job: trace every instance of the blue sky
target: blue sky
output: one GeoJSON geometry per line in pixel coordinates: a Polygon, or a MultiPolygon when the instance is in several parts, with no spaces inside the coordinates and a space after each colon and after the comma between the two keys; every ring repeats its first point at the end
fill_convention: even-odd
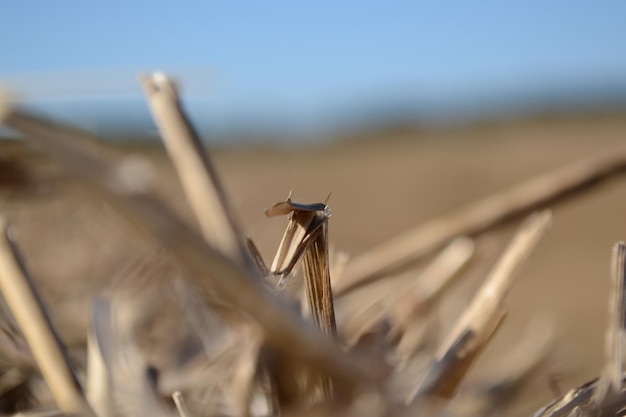
{"type": "Polygon", "coordinates": [[[526,1],[522,2],[486,1],[350,1],[282,2],[272,1],[222,2],[200,1],[109,1],[103,2],[14,0],[3,4],[0,13],[0,84],[45,107],[52,107],[61,100],[69,107],[108,97],[140,97],[135,77],[138,72],[163,69],[177,75],[184,84],[186,96],[195,107],[212,113],[215,123],[246,117],[251,119],[285,115],[296,120],[321,120],[335,111],[382,98],[413,97],[429,101],[464,99],[480,101],[481,97],[518,92],[553,85],[571,85],[626,81],[626,1],[526,1]]]}

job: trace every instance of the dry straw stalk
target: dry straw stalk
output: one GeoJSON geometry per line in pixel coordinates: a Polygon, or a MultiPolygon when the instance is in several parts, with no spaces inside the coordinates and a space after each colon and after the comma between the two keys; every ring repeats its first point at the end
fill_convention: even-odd
{"type": "Polygon", "coordinates": [[[80,386],[70,364],[64,347],[51,322],[45,307],[35,288],[34,284],[28,274],[10,234],[10,229],[5,219],[0,218],[0,290],[13,314],[52,393],[60,410],[69,413],[81,413],[85,415],[92,415],[91,410],[84,397],[80,386]]]}
{"type": "Polygon", "coordinates": [[[162,73],[156,73],[150,76],[141,76],[141,82],[155,122],[158,127],[169,155],[172,160],[204,237],[210,244],[237,262],[247,265],[252,265],[247,252],[242,243],[242,234],[237,226],[223,188],[207,152],[203,148],[201,141],[182,109],[176,84],[162,73]]]}
{"type": "Polygon", "coordinates": [[[456,236],[467,235],[471,236],[485,231],[505,221],[528,211],[596,184],[607,178],[623,171],[626,166],[626,148],[623,147],[589,158],[527,181],[501,193],[485,198],[444,216],[434,219],[358,256],[347,265],[335,288],[335,295],[340,296],[360,285],[378,279],[403,268],[422,256],[444,245],[456,236]]]}

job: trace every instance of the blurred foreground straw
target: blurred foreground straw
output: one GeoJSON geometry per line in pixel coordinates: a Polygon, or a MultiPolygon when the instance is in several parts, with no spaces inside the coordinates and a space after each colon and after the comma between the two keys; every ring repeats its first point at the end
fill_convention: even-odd
{"type": "Polygon", "coordinates": [[[45,307],[27,271],[11,235],[11,230],[6,220],[0,217],[0,290],[11,310],[25,337],[42,374],[51,390],[60,410],[70,413],[82,413],[86,415],[93,415],[72,368],[66,351],[49,317],[45,307]]]}
{"type": "Polygon", "coordinates": [[[156,73],[151,75],[143,75],[140,79],[154,118],[169,155],[177,171],[204,238],[214,247],[241,264],[253,269],[253,263],[241,240],[243,236],[233,216],[234,211],[230,208],[224,190],[207,152],[203,149],[200,139],[182,109],[176,84],[162,73],[156,73]]]}
{"type": "Polygon", "coordinates": [[[383,370],[361,361],[352,355],[348,355],[316,332],[280,299],[276,297],[262,284],[260,276],[253,276],[250,269],[229,259],[201,238],[150,192],[149,179],[137,174],[137,169],[144,165],[136,159],[120,159],[105,153],[97,145],[98,139],[83,132],[42,118],[12,107],[9,102],[0,100],[0,122],[20,132],[68,169],[86,186],[83,190],[109,203],[121,214],[145,237],[167,248],[188,272],[187,276],[200,288],[211,305],[228,306],[228,310],[240,317],[245,317],[258,325],[267,343],[282,353],[299,361],[311,368],[334,377],[337,382],[352,388],[370,383],[379,378],[383,370]]]}

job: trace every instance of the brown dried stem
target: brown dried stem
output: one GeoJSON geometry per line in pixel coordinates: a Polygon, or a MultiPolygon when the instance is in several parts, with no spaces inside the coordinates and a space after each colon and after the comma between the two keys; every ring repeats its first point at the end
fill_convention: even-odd
{"type": "Polygon", "coordinates": [[[317,232],[315,237],[309,248],[304,254],[303,259],[303,269],[305,276],[305,289],[307,296],[308,304],[315,323],[324,335],[331,339],[335,338],[337,333],[330,279],[330,275],[328,253],[328,244],[327,223],[325,222],[317,232]]]}
{"type": "Polygon", "coordinates": [[[529,180],[508,190],[480,200],[447,215],[434,219],[366,252],[355,258],[347,265],[335,288],[335,296],[340,296],[363,284],[400,270],[426,254],[440,247],[456,236],[463,235],[471,236],[485,231],[505,221],[573,193],[585,190],[614,175],[622,172],[626,166],[626,148],[620,147],[609,152],[591,157],[529,180]]]}
{"type": "Polygon", "coordinates": [[[266,212],[267,217],[292,213],[273,262],[271,272],[283,279],[290,274],[297,263],[301,258],[305,277],[305,290],[309,309],[315,324],[329,338],[334,339],[337,333],[335,320],[330,273],[328,245],[328,220],[330,216],[330,209],[325,203],[305,204],[293,203],[290,197],[286,201],[278,203],[266,212]]]}
{"type": "MultiPolygon", "coordinates": [[[[289,197],[285,202],[278,203],[267,212],[268,216],[292,213],[272,266],[272,272],[282,277],[281,281],[286,277],[301,258],[304,274],[305,292],[309,311],[315,325],[328,339],[335,340],[337,333],[331,285],[328,246],[328,219],[330,215],[330,209],[323,203],[308,205],[293,203],[289,197]]],[[[320,382],[323,395],[329,400],[332,396],[332,382],[324,376],[320,382]]]]}

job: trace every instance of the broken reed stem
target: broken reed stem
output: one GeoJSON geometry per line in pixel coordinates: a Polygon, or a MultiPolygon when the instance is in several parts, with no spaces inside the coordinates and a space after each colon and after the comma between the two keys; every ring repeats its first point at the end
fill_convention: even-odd
{"type": "Polygon", "coordinates": [[[291,213],[288,224],[272,264],[271,273],[280,276],[282,280],[286,278],[301,259],[304,271],[305,289],[309,310],[314,322],[324,335],[333,340],[337,334],[334,311],[330,272],[328,244],[328,220],[330,216],[330,208],[324,203],[319,203],[306,205],[292,202],[290,196],[287,201],[278,203],[266,212],[269,217],[273,216],[291,213]]]}
{"type": "Polygon", "coordinates": [[[168,153],[176,169],[195,216],[199,223],[204,238],[213,246],[236,261],[246,265],[253,265],[241,241],[242,235],[234,219],[218,175],[211,162],[208,153],[204,150],[200,139],[184,112],[179,99],[177,85],[163,73],[156,73],[150,76],[141,76],[140,80],[154,120],[160,132],[168,153]]]}
{"type": "Polygon", "coordinates": [[[533,215],[524,222],[505,251],[498,260],[469,306],[457,323],[439,352],[421,384],[414,394],[420,397],[439,397],[449,399],[454,395],[458,386],[474,359],[490,339],[504,316],[503,300],[511,288],[514,277],[545,235],[551,223],[551,215],[548,210],[533,215]]]}
{"type": "Polygon", "coordinates": [[[73,171],[84,186],[82,190],[108,202],[144,237],[167,248],[187,272],[187,276],[201,289],[206,301],[212,305],[224,309],[224,304],[239,316],[243,314],[258,325],[270,346],[310,367],[329,374],[348,387],[360,386],[378,380],[384,372],[382,368],[362,363],[359,358],[342,352],[338,347],[322,338],[286,305],[263,286],[258,271],[245,270],[204,241],[164,205],[144,188],[130,187],[124,182],[119,172],[119,162],[112,158],[104,159],[94,148],[84,144],[95,142],[94,137],[83,132],[15,109],[0,99],[0,122],[20,132],[68,169],[73,171]]]}
{"type": "Polygon", "coordinates": [[[625,292],[626,278],[625,274],[626,248],[624,242],[618,242],[613,246],[611,265],[611,277],[612,290],[609,301],[609,323],[607,327],[605,344],[606,358],[603,371],[598,381],[594,402],[597,407],[609,406],[622,391],[622,377],[624,370],[624,333],[626,329],[626,305],[625,292]]]}
{"type": "Polygon", "coordinates": [[[447,215],[431,220],[360,255],[349,262],[334,289],[336,298],[359,286],[398,271],[459,235],[474,235],[485,231],[507,220],[575,192],[580,192],[624,170],[626,166],[626,148],[620,147],[609,152],[585,159],[522,183],[505,191],[480,200],[447,215]]]}
{"type": "MultiPolygon", "coordinates": [[[[286,201],[277,203],[265,212],[268,217],[291,214],[284,234],[272,263],[271,272],[280,277],[279,287],[291,273],[296,264],[301,260],[303,268],[305,292],[309,311],[313,322],[322,333],[331,340],[335,340],[337,335],[330,275],[328,244],[328,220],[330,216],[330,210],[326,203],[305,204],[293,203],[290,195],[286,201]]],[[[320,382],[322,394],[325,399],[331,399],[333,394],[332,381],[326,376],[322,376],[320,382]]]]}
{"type": "Polygon", "coordinates": [[[91,410],[84,397],[80,386],[72,369],[65,349],[51,322],[44,305],[22,261],[17,248],[12,240],[10,228],[5,219],[0,218],[0,289],[25,338],[47,384],[60,410],[69,413],[82,413],[86,415],[93,415],[91,410]]]}
{"type": "MultiPolygon", "coordinates": [[[[329,261],[327,226],[328,219],[326,218],[320,229],[316,231],[316,235],[309,248],[305,251],[302,261],[305,285],[305,291],[308,303],[308,308],[315,324],[326,337],[332,340],[336,340],[337,332],[331,285],[329,261]]],[[[320,382],[323,395],[328,400],[332,398],[333,394],[332,381],[326,376],[322,376],[320,382]]]]}
{"type": "Polygon", "coordinates": [[[305,252],[302,260],[305,279],[305,290],[309,309],[315,323],[322,333],[330,339],[336,338],[337,334],[332,292],[330,280],[330,273],[328,247],[327,222],[325,222],[317,232],[315,237],[310,246],[305,252]]]}
{"type": "Polygon", "coordinates": [[[185,403],[182,395],[180,391],[175,391],[172,395],[172,396],[180,417],[190,417],[190,414],[189,414],[185,403]]]}

